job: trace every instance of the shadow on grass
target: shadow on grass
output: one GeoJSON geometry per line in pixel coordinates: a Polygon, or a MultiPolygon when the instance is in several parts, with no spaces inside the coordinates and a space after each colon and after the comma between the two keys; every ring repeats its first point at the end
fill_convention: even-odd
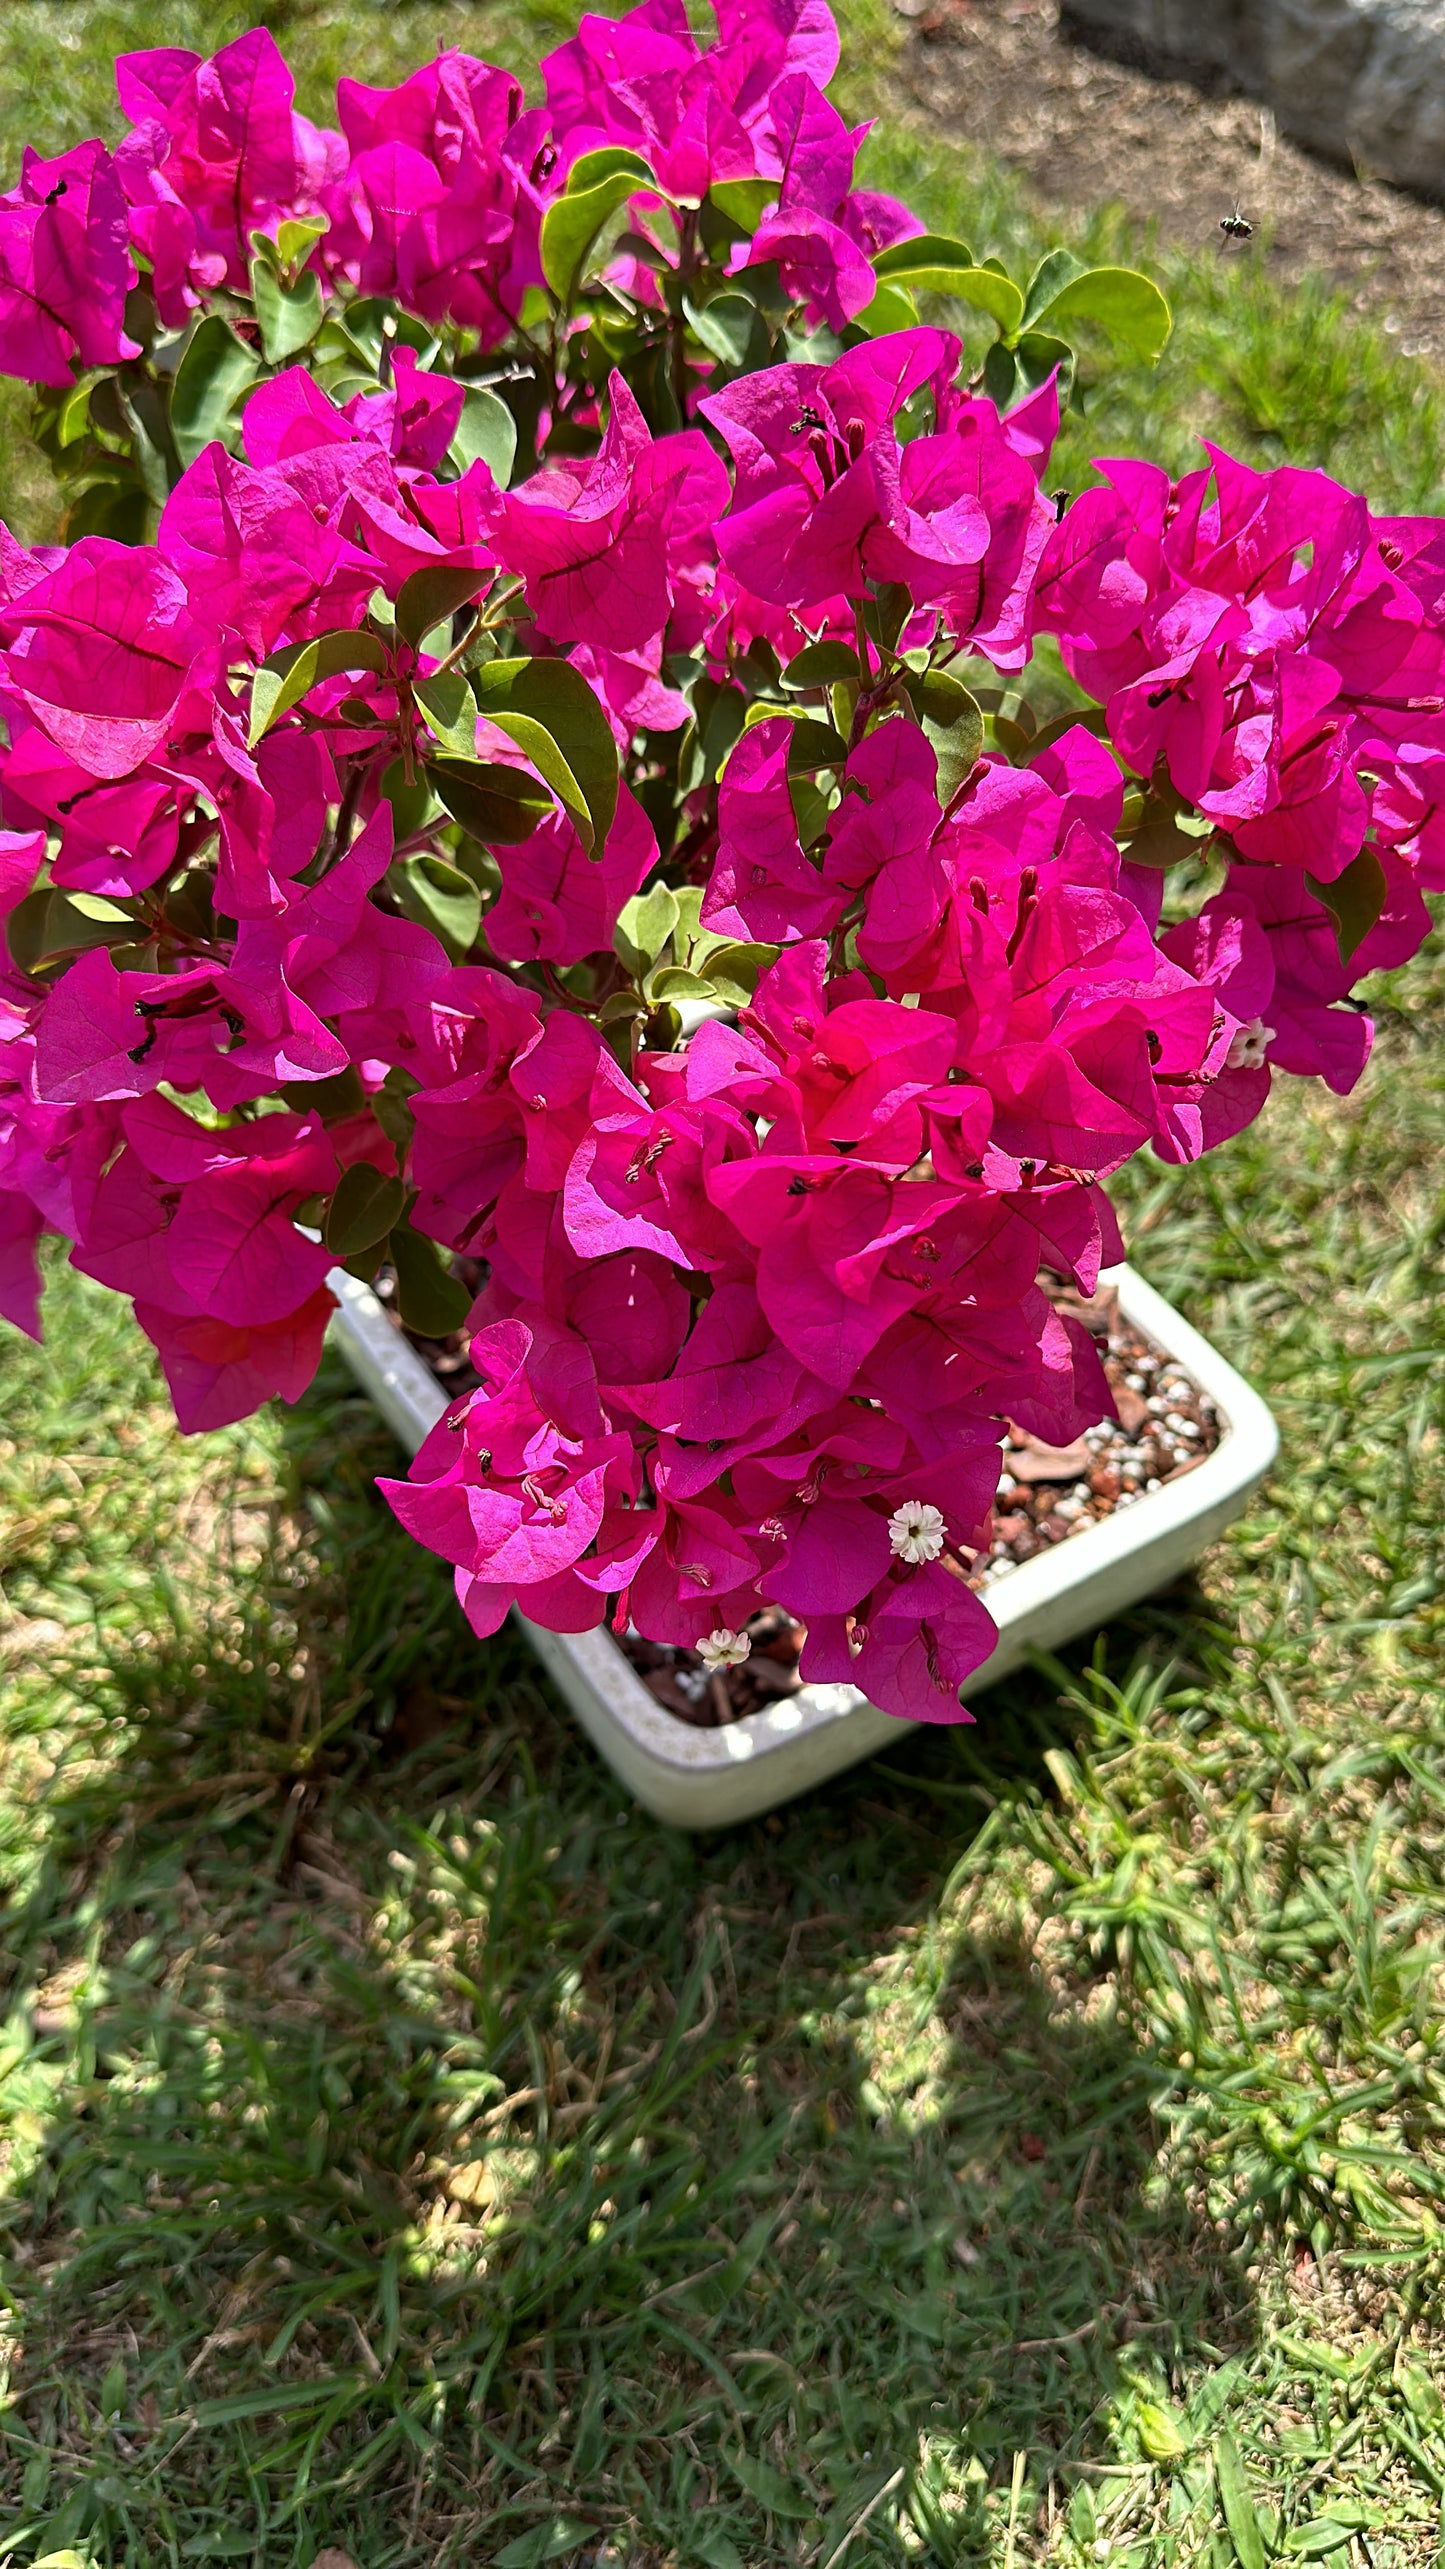
{"type": "Polygon", "coordinates": [[[467,1637],[441,1570],[399,1533],[368,1487],[387,1447],[332,1369],[289,1429],[295,1488],[250,1552],[217,1521],[210,1601],[93,1675],[96,1727],[44,1793],[45,1859],[5,1924],[13,1979],[4,2093],[15,2138],[2,2228],[14,2358],[1,2427],[8,2551],[19,2562],[80,2541],[102,2563],[250,2557],[306,2569],[319,2543],[342,2544],[365,2569],[406,2561],[825,2562],[848,2531],[847,2562],[983,2562],[1019,2550],[1116,2462],[1119,2412],[1248,2339],[1243,2281],[1158,2172],[1152,2106],[1163,2076],[1115,2020],[1109,1983],[1068,1984],[1034,1911],[1025,1814],[1051,1789],[1045,1754],[1069,1742],[1050,1688],[1032,1680],[989,1698],[979,1733],[901,1735],[896,1753],[758,1825],[691,1841],[640,1816],[553,1702],[520,1644],[467,1637]]]}

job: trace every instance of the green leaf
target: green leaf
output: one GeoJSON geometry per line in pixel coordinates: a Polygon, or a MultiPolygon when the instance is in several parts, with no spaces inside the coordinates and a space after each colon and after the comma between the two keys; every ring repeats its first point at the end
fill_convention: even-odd
{"type": "Polygon", "coordinates": [[[402,1221],[389,1233],[389,1252],[396,1276],[398,1313],[405,1327],[426,1338],[446,1338],[461,1327],[473,1299],[465,1286],[443,1264],[436,1244],[402,1221]]]}
{"type": "Polygon", "coordinates": [[[703,776],[711,781],[720,774],[732,749],[740,738],[746,726],[747,704],[741,690],[729,684],[720,684],[704,679],[693,690],[694,717],[703,776]]]}
{"type": "Polygon", "coordinates": [[[322,1227],[326,1246],[340,1259],[351,1258],[382,1242],[401,1217],[407,1194],[400,1177],[389,1177],[367,1162],[357,1162],[345,1170],[332,1195],[322,1227]]]}
{"type": "Polygon", "coordinates": [[[80,440],[90,426],[90,398],[100,378],[96,371],[82,376],[74,386],[61,395],[54,417],[54,436],[57,446],[63,449],[80,440]]]}
{"type": "Polygon", "coordinates": [[[294,270],[329,229],[329,220],[324,214],[308,218],[286,218],[280,224],[274,238],[263,231],[253,230],[249,235],[249,244],[254,258],[262,260],[276,273],[294,270]]]}
{"type": "Polygon", "coordinates": [[[600,855],[589,805],[580,784],[549,728],[529,715],[499,710],[485,704],[481,711],[520,748],[566,811],[588,856],[600,855]]]}
{"type": "MultiPolygon", "coordinates": [[[[137,919],[131,910],[98,896],[64,891],[46,886],[27,894],[10,913],[5,933],[11,957],[21,971],[30,973],[57,956],[128,943],[137,935],[137,919]]],[[[142,1020],[136,1019],[137,1041],[142,1037],[142,1020]]]]}
{"type": "Polygon", "coordinates": [[[912,600],[906,585],[896,582],[880,584],[876,595],[863,600],[862,615],[865,628],[875,641],[890,651],[896,647],[900,633],[912,609],[912,600]]]}
{"type": "Polygon", "coordinates": [[[1019,328],[1024,300],[1020,289],[1008,276],[991,267],[980,266],[954,276],[945,290],[955,298],[982,310],[995,320],[1002,335],[1010,336],[1019,328]]]}
{"type": "Polygon", "coordinates": [[[477,717],[476,700],[468,680],[460,670],[449,670],[414,682],[413,693],[430,730],[442,748],[454,758],[467,762],[476,762],[475,736],[477,717]]]}
{"type": "Polygon", "coordinates": [[[342,1120],[363,1111],[367,1104],[367,1094],[353,1065],[348,1064],[345,1070],[320,1080],[282,1083],[279,1091],[288,1106],[300,1114],[319,1113],[324,1121],[342,1120]]]}
{"type": "Polygon", "coordinates": [[[392,811],[394,844],[407,839],[422,827],[433,807],[434,797],[430,778],[425,769],[408,781],[404,761],[398,758],[392,760],[383,772],[380,788],[392,811]]]}
{"type": "Polygon", "coordinates": [[[847,743],[832,725],[806,716],[793,719],[791,736],[788,742],[787,766],[789,775],[812,773],[822,767],[841,767],[847,756],[847,743]]]}
{"type": "Polygon", "coordinates": [[[904,281],[920,289],[953,292],[955,278],[976,267],[972,252],[964,243],[950,236],[926,233],[883,249],[873,262],[875,273],[880,281],[904,281]]]}
{"type": "Polygon", "coordinates": [[[491,2556],[491,2569],[541,2569],[541,2565],[559,2558],[597,2536],[597,2524],[571,2516],[556,2515],[530,2530],[491,2556]]]}
{"type": "Polygon", "coordinates": [[[416,647],[436,625],[451,617],[463,606],[473,601],[492,576],[489,570],[441,565],[429,565],[409,575],[402,583],[395,602],[396,629],[416,647]]]}
{"type": "Polygon", "coordinates": [[[777,960],[778,949],[772,945],[748,943],[727,943],[708,955],[700,968],[719,997],[734,1005],[744,1004],[754,996],[759,976],[777,960]]]}
{"type": "Polygon", "coordinates": [[[589,255],[601,229],[630,196],[643,190],[662,193],[648,163],[635,153],[617,146],[582,155],[571,171],[566,192],[547,207],[541,227],[541,263],[546,281],[564,310],[570,307],[589,255]]]}
{"type": "Polygon", "coordinates": [[[1081,2547],[1092,2544],[1097,2534],[1097,2513],[1092,2492],[1087,2483],[1081,2482],[1076,2487],[1071,2498],[1067,2518],[1068,2529],[1076,2544],[1081,2547]]]}
{"type": "Polygon", "coordinates": [[[1334,920],[1337,946],[1342,964],[1350,961],[1380,918],[1388,889],[1382,863],[1372,848],[1364,847],[1338,877],[1327,883],[1311,875],[1306,878],[1314,894],[1334,920]]]}
{"type": "Polygon", "coordinates": [[[697,999],[711,1000],[716,996],[711,978],[677,965],[664,965],[649,977],[647,987],[649,1000],[654,1004],[697,999]]]}
{"type": "Polygon", "coordinates": [[[873,261],[879,283],[945,294],[980,308],[994,318],[1004,336],[1010,335],[1021,326],[1025,300],[1019,288],[996,263],[977,264],[966,245],[945,235],[925,234],[914,239],[893,244],[873,261]]]}
{"type": "Polygon", "coordinates": [[[474,943],[480,926],[481,900],[478,888],[469,875],[439,854],[422,850],[389,867],[385,880],[407,916],[436,934],[454,962],[463,959],[474,943]]]}
{"type": "Polygon", "coordinates": [[[791,801],[798,829],[800,844],[805,850],[813,847],[821,836],[829,818],[830,806],[828,798],[807,776],[791,776],[788,781],[791,801]]]}
{"type": "Polygon", "coordinates": [[[1285,2538],[1284,2551],[1289,2558],[1311,2560],[1323,2559],[1343,2550],[1352,2542],[1355,2526],[1322,2514],[1307,2524],[1293,2528],[1285,2538]]]}
{"type": "Polygon", "coordinates": [[[1035,306],[1031,295],[1025,326],[1046,322],[1051,331],[1065,330],[1078,322],[1093,323],[1148,363],[1156,362],[1171,335],[1172,321],[1169,305],[1157,285],[1145,275],[1122,267],[1088,269],[1063,286],[1049,301],[1035,306]]]}
{"type": "Polygon", "coordinates": [[[469,834],[485,846],[517,844],[528,838],[556,804],[549,790],[526,772],[496,763],[445,757],[427,761],[426,773],[444,806],[469,834]]]}
{"type": "Polygon", "coordinates": [[[837,640],[825,640],[808,646],[791,660],[783,671],[781,683],[788,689],[797,691],[859,679],[860,669],[857,653],[852,646],[837,640]]]}
{"type": "Polygon", "coordinates": [[[1061,411],[1067,407],[1073,385],[1075,370],[1074,352],[1066,340],[1040,331],[1030,331],[1020,336],[1013,347],[1014,367],[1013,400],[1023,399],[1039,388],[1055,373],[1058,378],[1058,396],[1061,411]]]}
{"type": "Polygon", "coordinates": [[[1135,2421],[1143,2451],[1155,2463],[1172,2463],[1182,2458],[1191,2449],[1181,2413],[1165,2403],[1149,2399],[1141,2399],[1135,2413],[1135,2421]]]}
{"type": "Polygon", "coordinates": [[[588,853],[601,853],[615,816],[619,782],[618,755],[611,728],[593,691],[580,672],[564,659],[502,659],[485,664],[475,675],[481,713],[516,739],[569,810],[588,853]]]}
{"type": "Polygon", "coordinates": [[[977,758],[983,746],[983,715],[976,699],[962,682],[941,670],[926,670],[905,680],[906,691],[920,720],[933,728],[947,732],[963,729],[971,733],[976,725],[977,743],[972,757],[977,758]]]}
{"type": "Polygon", "coordinates": [[[248,746],[253,746],[322,679],[358,669],[384,672],[389,659],[383,642],[365,631],[337,630],[277,652],[258,668],[253,679],[248,746]]]}
{"type": "Polygon", "coordinates": [[[635,977],[650,969],[677,929],[681,915],[677,898],[666,884],[659,882],[628,900],[619,915],[614,933],[614,949],[635,977]]]}
{"type": "Polygon", "coordinates": [[[148,504],[146,491],[127,469],[123,475],[108,476],[90,483],[65,513],[61,532],[66,542],[73,543],[88,535],[103,535],[121,543],[138,544],[146,540],[148,504]]]}
{"type": "Polygon", "coordinates": [[[712,183],[708,191],[710,202],[741,232],[750,237],[757,227],[768,207],[778,199],[779,182],[764,177],[712,183]]]}
{"type": "Polygon", "coordinates": [[[603,145],[581,155],[571,168],[564,193],[575,197],[588,194],[611,177],[630,174],[639,177],[649,191],[665,197],[667,192],[662,189],[646,160],[627,146],[603,145]]]}
{"type": "Polygon", "coordinates": [[[1101,737],[1107,733],[1107,717],[1102,706],[1082,705],[1056,716],[1039,728],[1030,744],[1029,754],[1031,758],[1064,737],[1071,728],[1080,727],[1101,737]]]}
{"type": "Polygon", "coordinates": [[[943,671],[929,671],[907,683],[907,691],[938,761],[936,787],[940,803],[946,805],[977,763],[984,746],[984,713],[966,687],[943,671]]]}
{"type": "Polygon", "coordinates": [[[121,408],[133,441],[135,466],[155,506],[162,508],[183,467],[173,436],[170,420],[159,384],[142,378],[119,391],[121,408]]]}
{"type": "Polygon", "coordinates": [[[904,283],[895,280],[882,283],[868,305],[855,318],[854,327],[868,338],[880,337],[918,325],[919,315],[913,291],[904,283]]]}
{"type": "Polygon", "coordinates": [[[767,362],[772,347],[766,324],[754,301],[741,292],[725,292],[702,306],[685,297],[682,309],[695,335],[705,349],[733,372],[755,371],[767,362]]]}
{"type": "Polygon", "coordinates": [[[467,386],[462,414],[448,451],[451,459],[462,473],[477,459],[487,464],[500,488],[506,488],[515,458],[517,439],[516,423],[506,404],[493,392],[482,386],[467,386]]]}
{"type": "Polygon", "coordinates": [[[415,1126],[410,1100],[420,1083],[412,1076],[394,1065],[388,1072],[380,1090],[374,1092],[370,1102],[375,1120],[396,1151],[399,1172],[414,1136],[415,1126]]]}
{"type": "Polygon", "coordinates": [[[690,2534],[691,2548],[698,2561],[704,2564],[704,2569],[744,2569],[742,2558],[730,2537],[719,2529],[704,2526],[690,2534]]]}
{"type": "Polygon", "coordinates": [[[1215,2470],[1221,2505],[1240,2569],[1267,2569],[1263,2533],[1233,2438],[1226,2429],[1217,2436],[1214,2446],[1215,2470]]]}
{"type": "Polygon", "coordinates": [[[1127,862],[1153,870],[1166,871],[1192,853],[1197,843],[1180,830],[1172,813],[1151,806],[1142,824],[1122,846],[1121,851],[1127,862]]]}
{"type": "Polygon", "coordinates": [[[728,2466],[746,2491],[771,2514],[787,2519],[802,2520],[815,2514],[814,2503],[808,2495],[796,2489],[770,2464],[746,2454],[729,2454],[725,2457],[728,2466]]]}
{"type": "Polygon", "coordinates": [[[269,363],[279,366],[313,341],[323,321],[323,302],[320,280],[313,271],[305,271],[293,286],[285,285],[266,261],[257,257],[250,267],[251,292],[264,354],[269,363]]]}
{"type": "Polygon", "coordinates": [[[1439,2391],[1420,2365],[1408,2358],[1402,2358],[1397,2362],[1394,2378],[1407,2406],[1418,2423],[1428,2431],[1437,2431],[1445,2421],[1445,2404],[1439,2391]]]}
{"type": "Polygon", "coordinates": [[[1013,350],[1000,338],[987,349],[983,371],[983,389],[1002,415],[1011,407],[1019,389],[1017,366],[1013,350]]]}
{"type": "Polygon", "coordinates": [[[235,406],[258,377],[258,360],[218,314],[209,314],[197,324],[185,348],[172,383],[170,421],[176,451],[183,466],[188,466],[214,438],[224,438],[235,406]]]}
{"type": "Polygon", "coordinates": [[[277,246],[283,265],[293,269],[298,260],[306,256],[329,229],[329,218],[322,213],[305,218],[285,218],[277,228],[277,246]]]}
{"type": "Polygon", "coordinates": [[[1036,268],[1026,289],[1020,327],[1026,331],[1034,326],[1056,297],[1075,281],[1089,273],[1088,263],[1068,248],[1058,248],[1046,255],[1036,268]]]}

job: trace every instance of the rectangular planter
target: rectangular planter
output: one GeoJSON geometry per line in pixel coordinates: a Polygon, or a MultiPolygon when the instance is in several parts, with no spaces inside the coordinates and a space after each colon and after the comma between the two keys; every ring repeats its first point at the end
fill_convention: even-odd
{"type": "MultiPolygon", "coordinates": [[[[1000,1633],[997,1649],[964,1689],[969,1701],[1021,1666],[1030,1648],[1053,1648],[1105,1622],[1180,1573],[1244,1508],[1278,1452],[1278,1434],[1269,1408],[1230,1365],[1127,1264],[1103,1280],[1118,1286],[1122,1314],[1187,1372],[1216,1405],[1222,1435],[1212,1454],[1130,1506],[1024,1562],[989,1587],[987,1601],[1000,1633]]],[[[683,1724],[654,1699],[605,1627],[580,1635],[554,1634],[518,1617],[535,1651],[594,1744],[645,1808],[671,1825],[699,1829],[726,1825],[771,1809],[880,1749],[911,1727],[876,1709],[848,1684],[814,1684],[729,1726],[706,1730],[683,1724]]],[[[334,1341],[410,1455],[448,1405],[444,1393],[368,1287],[338,1269],[328,1279],[340,1305],[331,1325],[334,1341]]]]}

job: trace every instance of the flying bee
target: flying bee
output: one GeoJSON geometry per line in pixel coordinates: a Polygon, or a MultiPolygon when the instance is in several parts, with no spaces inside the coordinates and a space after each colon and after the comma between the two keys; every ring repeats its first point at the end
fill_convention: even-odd
{"type": "Polygon", "coordinates": [[[1232,213],[1220,219],[1219,228],[1226,240],[1247,241],[1253,237],[1254,226],[1241,212],[1237,203],[1232,213]]]}
{"type": "Polygon", "coordinates": [[[805,402],[801,407],[800,415],[791,425],[790,433],[797,434],[821,431],[825,424],[821,416],[813,405],[805,402]]]}
{"type": "Polygon", "coordinates": [[[1061,522],[1068,508],[1072,494],[1067,487],[1061,487],[1050,492],[1048,496],[1054,510],[1056,524],[1061,522]]]}

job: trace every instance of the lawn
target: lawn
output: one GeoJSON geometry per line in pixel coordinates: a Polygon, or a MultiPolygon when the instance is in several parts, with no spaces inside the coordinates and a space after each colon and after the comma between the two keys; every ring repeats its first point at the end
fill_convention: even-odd
{"type": "MultiPolygon", "coordinates": [[[[302,1406],[187,1445],[174,1435],[149,1351],[112,1300],[51,1262],[46,1355],[7,1336],[0,1375],[0,1846],[3,1850],[0,2556],[131,2566],[234,2559],[302,2569],[336,2546],[366,2569],[954,2566],[1260,2569],[1274,2557],[1414,2569],[1438,2558],[1445,2477],[1445,2044],[1439,2010],[1445,1945],[1444,950],[1378,989],[1379,1046],[1352,1101],[1280,1087],[1262,1123],[1196,1170],[1137,1170],[1129,1225],[1137,1261],[1272,1398],[1285,1446],[1269,1489],[1187,1585],[981,1704],[977,1729],[900,1736],[894,1752],[767,1822],[699,1842],[659,1829],[612,1785],[517,1643],[468,1639],[439,1565],[402,1537],[370,1488],[395,1453],[337,1365],[302,1406]]],[[[1172,259],[1179,334],[1158,375],[1128,374],[1069,426],[1064,469],[1117,442],[1182,457],[1196,428],[1358,477],[1379,504],[1432,506],[1445,476],[1439,385],[1320,295],[1279,293],[1259,268],[1172,259]]],[[[128,43],[220,40],[245,10],[11,0],[0,26],[7,159],[105,123],[108,56],[128,43]]],[[[300,5],[268,12],[317,95],[338,67],[387,78],[449,37],[520,63],[563,15],[300,5]]],[[[1006,179],[911,133],[874,149],[932,218],[1013,260],[1046,237],[1006,179]]],[[[886,75],[886,28],[860,6],[850,19],[850,106],[886,75]]],[[[7,500],[30,533],[44,526],[44,480],[9,438],[7,500]]]]}

